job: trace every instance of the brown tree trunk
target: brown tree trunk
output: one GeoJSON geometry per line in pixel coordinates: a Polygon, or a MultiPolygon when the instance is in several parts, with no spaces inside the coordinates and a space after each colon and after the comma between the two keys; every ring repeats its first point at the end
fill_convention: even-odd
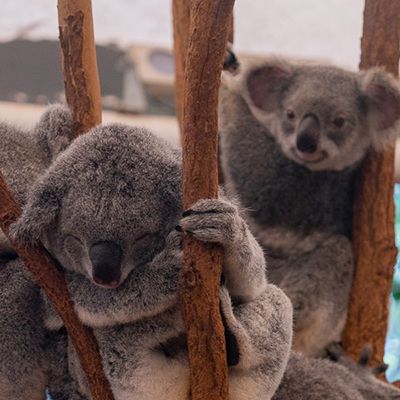
{"type": "MultiPolygon", "coordinates": [[[[220,79],[228,34],[228,23],[232,11],[234,0],[191,0],[190,5],[190,26],[187,22],[188,2],[174,0],[175,30],[175,55],[177,62],[178,103],[183,99],[183,108],[178,108],[178,113],[181,117],[181,125],[183,137],[183,207],[188,208],[200,198],[216,198],[218,194],[218,145],[217,110],[220,79]],[[190,31],[184,44],[186,31],[190,31]],[[183,73],[185,77],[184,84],[182,80],[183,73]]],[[[181,290],[180,294],[183,318],[187,329],[192,400],[222,400],[228,398],[228,379],[224,331],[219,308],[219,292],[222,263],[222,250],[214,245],[201,243],[187,236],[184,241],[184,265],[181,278],[181,290]]]]}
{"type": "Polygon", "coordinates": [[[175,91],[176,111],[178,122],[180,126],[181,136],[181,142],[183,129],[182,124],[183,112],[184,92],[185,68],[190,26],[190,0],[173,0],[173,26],[174,48],[175,70],[175,91]]]}
{"type": "MultiPolygon", "coordinates": [[[[353,221],[353,244],[356,266],[354,280],[347,321],[343,341],[346,352],[357,359],[363,347],[368,344],[373,347],[373,360],[380,363],[383,358],[388,316],[389,295],[391,291],[393,271],[397,254],[394,239],[394,208],[393,195],[394,173],[394,152],[391,148],[383,154],[370,153],[364,161],[356,186],[353,221]]],[[[363,36],[361,42],[361,57],[360,68],[364,69],[378,65],[398,76],[399,54],[400,0],[365,0],[363,36]]]]}
{"type": "Polygon", "coordinates": [[[58,0],[59,37],[62,53],[62,66],[64,78],[64,83],[66,99],[73,115],[75,132],[78,134],[86,132],[91,128],[101,123],[101,98],[94,37],[91,0],[58,0]]]}

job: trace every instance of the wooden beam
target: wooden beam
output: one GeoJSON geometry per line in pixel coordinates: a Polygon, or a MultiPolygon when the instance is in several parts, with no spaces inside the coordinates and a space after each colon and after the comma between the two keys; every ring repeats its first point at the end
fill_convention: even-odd
{"type": "Polygon", "coordinates": [[[91,0],[58,0],[59,37],[62,53],[62,66],[66,99],[73,116],[74,124],[74,131],[78,134],[86,132],[91,128],[101,123],[101,96],[94,38],[91,0]]]}
{"type": "MultiPolygon", "coordinates": [[[[187,24],[188,2],[174,0],[175,30],[175,47],[178,73],[177,78],[183,98],[183,107],[180,112],[183,137],[183,202],[185,210],[201,198],[216,198],[218,194],[218,135],[217,112],[219,85],[228,34],[229,21],[232,11],[234,0],[191,0],[190,5],[190,22],[189,29],[187,24]],[[182,45],[183,39],[182,32],[189,31],[187,44],[182,45]],[[179,19],[183,11],[185,16],[183,22],[179,19]],[[184,84],[182,80],[183,70],[185,77],[184,84]]],[[[222,263],[222,249],[214,245],[202,243],[187,236],[184,241],[184,265],[181,278],[181,289],[180,296],[183,316],[188,337],[191,391],[191,400],[228,400],[228,379],[224,331],[219,308],[219,293],[222,263]]]]}
{"type": "MultiPolygon", "coordinates": [[[[394,150],[390,149],[383,154],[378,154],[371,151],[365,159],[356,185],[353,218],[353,243],[356,267],[346,327],[344,332],[343,341],[345,351],[357,360],[365,344],[370,344],[373,349],[373,362],[382,362],[387,328],[389,298],[392,286],[393,270],[396,260],[396,249],[394,239],[394,209],[393,196],[394,174],[394,150]]],[[[363,33],[361,43],[361,57],[360,68],[365,69],[375,66],[382,66],[397,77],[399,68],[399,56],[400,0],[365,0],[363,33]]]]}
{"type": "Polygon", "coordinates": [[[190,25],[190,0],[174,0],[172,5],[173,19],[174,54],[175,64],[175,90],[176,112],[181,133],[181,140],[183,128],[182,126],[183,110],[183,100],[186,59],[190,25]]]}

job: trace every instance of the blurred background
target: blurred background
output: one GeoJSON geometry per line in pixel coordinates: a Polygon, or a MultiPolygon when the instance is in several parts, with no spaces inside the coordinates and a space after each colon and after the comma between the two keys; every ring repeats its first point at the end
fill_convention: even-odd
{"type": "MultiPolygon", "coordinates": [[[[172,49],[172,20],[170,0],[93,0],[94,24],[105,122],[116,121],[146,126],[175,144],[179,144],[178,128],[175,118],[174,87],[174,69],[172,49]]],[[[235,7],[234,50],[240,58],[257,57],[274,54],[300,58],[312,58],[356,70],[359,62],[364,0],[268,0],[237,0],[235,7]]],[[[0,120],[16,123],[23,127],[30,127],[37,119],[47,104],[64,100],[59,48],[56,0],[2,0],[2,11],[0,15],[0,120]]],[[[391,305],[391,313],[385,359],[390,365],[387,376],[391,380],[400,379],[400,268],[396,268],[391,305]]],[[[396,186],[395,195],[397,213],[396,224],[397,242],[400,246],[400,188],[396,186]]],[[[400,176],[400,157],[396,157],[396,176],[400,176]]]]}

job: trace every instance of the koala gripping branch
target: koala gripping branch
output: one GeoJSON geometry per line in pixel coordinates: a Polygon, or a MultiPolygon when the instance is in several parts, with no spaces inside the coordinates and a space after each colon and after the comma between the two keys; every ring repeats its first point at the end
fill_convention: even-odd
{"type": "Polygon", "coordinates": [[[9,228],[12,223],[18,219],[21,213],[21,209],[7,186],[3,176],[0,172],[0,227],[6,235],[30,272],[35,280],[44,291],[51,301],[63,320],[72,341],[79,356],[82,367],[87,375],[90,386],[93,399],[100,400],[113,400],[113,398],[108,382],[103,372],[101,359],[99,353],[96,341],[91,330],[83,326],[75,313],[73,305],[69,295],[64,277],[57,264],[42,246],[24,246],[12,240],[9,235],[9,228]]]}
{"type": "MultiPolygon", "coordinates": [[[[188,11],[182,1],[175,0],[174,4],[175,28],[175,38],[180,40],[175,45],[178,66],[177,85],[180,89],[178,101],[183,99],[183,106],[179,106],[183,139],[183,202],[186,209],[201,198],[216,198],[218,194],[218,147],[217,112],[219,84],[228,36],[229,20],[231,16],[234,0],[216,0],[212,1],[194,0],[190,1],[190,24],[187,20],[188,11]],[[185,29],[189,31],[187,45],[182,38],[185,29]],[[184,82],[178,81],[184,77],[184,82]]],[[[184,238],[184,264],[181,280],[181,306],[188,337],[189,357],[192,400],[219,400],[228,399],[228,379],[224,331],[219,308],[219,295],[222,261],[222,250],[216,246],[201,243],[192,238],[184,238]]]]}
{"type": "MultiPolygon", "coordinates": [[[[382,362],[388,317],[388,305],[392,282],[393,267],[396,261],[396,250],[394,242],[394,210],[393,197],[394,151],[391,149],[383,154],[370,153],[364,161],[356,187],[354,203],[353,232],[353,240],[356,268],[346,327],[343,339],[345,349],[356,360],[365,345],[369,344],[374,348],[374,362],[382,362]]],[[[400,2],[396,0],[365,0],[363,36],[361,43],[362,50],[360,68],[364,69],[376,66],[382,66],[397,77],[399,65],[400,2]]]]}

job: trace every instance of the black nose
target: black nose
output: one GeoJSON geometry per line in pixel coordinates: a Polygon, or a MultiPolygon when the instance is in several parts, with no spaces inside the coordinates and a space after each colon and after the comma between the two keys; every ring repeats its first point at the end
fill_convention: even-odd
{"type": "Polygon", "coordinates": [[[317,139],[311,134],[307,132],[301,134],[297,139],[296,145],[298,150],[305,153],[314,153],[317,149],[318,143],[318,139],[317,139]]]}
{"type": "Polygon", "coordinates": [[[320,125],[317,117],[313,115],[309,115],[304,117],[300,124],[299,128],[299,132],[296,143],[296,146],[298,150],[304,153],[313,153],[317,150],[320,134],[320,125]]]}
{"type": "Polygon", "coordinates": [[[101,241],[103,242],[98,242],[92,245],[89,252],[89,256],[92,264],[92,275],[95,282],[101,285],[111,287],[116,287],[119,285],[121,277],[121,271],[122,249],[118,244],[110,241],[101,241]]]}

